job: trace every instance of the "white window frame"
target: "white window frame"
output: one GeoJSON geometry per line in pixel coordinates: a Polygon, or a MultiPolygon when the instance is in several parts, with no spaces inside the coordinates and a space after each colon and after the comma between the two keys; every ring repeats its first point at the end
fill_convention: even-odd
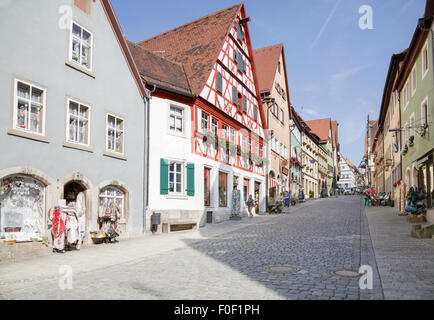
{"type": "Polygon", "coordinates": [[[421,105],[421,126],[425,124],[426,126],[429,122],[429,109],[428,96],[426,96],[422,102],[421,105]],[[426,103],[427,107],[427,110],[426,119],[423,118],[423,107],[426,103]]]}
{"type": "Polygon", "coordinates": [[[210,114],[203,111],[201,111],[200,114],[200,132],[205,133],[210,131],[211,114],[210,116],[210,114]],[[202,126],[203,122],[202,123],[204,115],[208,116],[207,117],[207,128],[203,128],[202,126]]]}
{"type": "Polygon", "coordinates": [[[409,119],[410,123],[410,137],[413,136],[415,136],[415,114],[414,112],[410,115],[409,119]]]}
{"type": "Polygon", "coordinates": [[[412,92],[411,96],[415,96],[414,95],[417,89],[417,80],[416,67],[414,67],[411,73],[412,92]]]}
{"type": "MultiPolygon", "coordinates": [[[[75,145],[90,147],[91,135],[91,111],[92,109],[90,105],[81,102],[75,99],[67,97],[67,107],[66,111],[67,113],[66,120],[66,124],[65,141],[68,143],[75,145]],[[81,105],[88,108],[88,120],[87,118],[88,125],[88,129],[87,144],[79,143],[81,142],[71,141],[69,135],[69,129],[70,111],[69,113],[70,107],[70,103],[73,102],[79,105],[79,110],[81,105]]],[[[78,135],[78,130],[77,133],[78,135]]]]}
{"type": "Polygon", "coordinates": [[[121,208],[121,214],[120,223],[125,222],[125,208],[126,200],[125,202],[126,197],[126,193],[121,189],[113,185],[108,185],[104,187],[103,187],[99,193],[98,198],[101,202],[101,199],[106,199],[105,201],[106,203],[108,199],[111,199],[115,200],[120,199],[122,203],[121,208]],[[121,196],[114,195],[110,194],[107,194],[107,189],[117,190],[123,195],[121,196]],[[104,193],[104,194],[101,193],[105,192],[104,193]]]}
{"type": "Polygon", "coordinates": [[[185,160],[171,159],[169,159],[168,172],[168,183],[169,195],[180,196],[185,196],[186,194],[186,164],[185,160]],[[176,169],[176,164],[180,164],[181,166],[181,192],[176,192],[176,187],[177,182],[176,177],[177,172],[176,169]],[[175,164],[174,167],[175,171],[173,171],[174,175],[174,189],[175,191],[171,192],[170,189],[170,175],[172,171],[170,169],[171,164],[175,164]]]}
{"type": "Polygon", "coordinates": [[[68,59],[69,62],[75,65],[88,71],[92,71],[93,67],[93,33],[83,26],[77,22],[71,19],[70,32],[68,59]],[[74,36],[73,35],[73,25],[75,24],[81,28],[81,38],[83,35],[83,30],[89,33],[90,35],[90,40],[89,61],[89,67],[86,66],[81,64],[82,43],[82,39],[80,39],[80,61],[78,62],[72,59],[73,43],[74,36]]]}
{"type": "Polygon", "coordinates": [[[422,71],[422,80],[424,80],[424,79],[428,73],[429,69],[429,56],[428,47],[428,43],[426,43],[423,48],[422,51],[422,61],[421,65],[422,71]],[[426,70],[424,70],[425,66],[425,51],[427,52],[426,59],[426,70]]]}
{"type": "MultiPolygon", "coordinates": [[[[168,134],[181,137],[186,137],[187,133],[186,118],[187,120],[187,109],[185,105],[177,104],[172,102],[168,102],[167,105],[167,130],[168,134]],[[170,121],[171,119],[171,109],[174,108],[182,111],[182,132],[178,132],[175,128],[175,130],[171,129],[170,121]]],[[[200,115],[202,118],[202,114],[200,111],[200,115]]],[[[200,132],[202,132],[201,129],[200,132]]]]}
{"type": "Polygon", "coordinates": [[[409,104],[409,100],[410,95],[409,90],[409,83],[408,79],[405,85],[404,84],[403,96],[404,104],[404,108],[403,110],[404,112],[409,104]]]}
{"type": "Polygon", "coordinates": [[[22,80],[18,78],[14,78],[13,108],[13,114],[12,129],[20,131],[30,134],[45,137],[46,119],[46,108],[47,102],[46,104],[47,89],[41,86],[35,84],[28,81],[22,80]],[[31,119],[31,105],[36,103],[31,101],[32,93],[32,88],[35,88],[43,92],[42,96],[43,104],[37,103],[36,104],[41,107],[43,114],[41,118],[42,120],[42,124],[41,133],[35,131],[31,131],[29,126],[31,119]],[[28,120],[28,125],[29,129],[19,128],[17,124],[18,108],[17,110],[18,104],[18,99],[28,103],[29,107],[28,120]],[[29,94],[29,98],[18,97],[18,84],[19,82],[23,84],[28,85],[30,88],[29,94]]]}
{"type": "Polygon", "coordinates": [[[112,113],[106,113],[106,122],[105,141],[106,151],[112,153],[120,155],[125,155],[125,122],[124,118],[121,117],[112,113]],[[122,136],[122,140],[121,144],[122,148],[122,152],[119,152],[115,150],[110,150],[108,147],[108,140],[109,134],[108,136],[109,129],[110,129],[114,130],[115,138],[117,132],[121,131],[122,136]],[[115,127],[113,128],[109,127],[109,116],[114,117],[115,119],[115,127]],[[122,129],[117,129],[116,124],[118,120],[122,120],[122,129]]]}

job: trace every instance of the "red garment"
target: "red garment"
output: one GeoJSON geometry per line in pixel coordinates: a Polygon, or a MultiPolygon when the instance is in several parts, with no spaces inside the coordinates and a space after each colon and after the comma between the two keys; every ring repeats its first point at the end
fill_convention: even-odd
{"type": "Polygon", "coordinates": [[[374,195],[375,192],[373,188],[370,189],[370,194],[373,195],[374,195]]]}
{"type": "Polygon", "coordinates": [[[53,226],[53,234],[55,235],[59,235],[65,233],[67,220],[69,220],[69,216],[67,215],[66,214],[65,219],[61,219],[60,215],[61,213],[62,212],[58,209],[53,212],[51,216],[51,208],[48,215],[53,218],[51,218],[53,226]]]}

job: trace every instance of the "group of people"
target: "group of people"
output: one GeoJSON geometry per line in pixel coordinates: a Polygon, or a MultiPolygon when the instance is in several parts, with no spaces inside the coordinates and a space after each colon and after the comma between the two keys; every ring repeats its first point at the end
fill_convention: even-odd
{"type": "Polygon", "coordinates": [[[375,190],[373,187],[369,187],[371,188],[366,188],[364,192],[364,201],[365,199],[364,205],[370,207],[372,204],[373,206],[380,205],[386,205],[390,204],[391,200],[391,192],[385,193],[384,191],[381,195],[376,195],[375,190]]]}

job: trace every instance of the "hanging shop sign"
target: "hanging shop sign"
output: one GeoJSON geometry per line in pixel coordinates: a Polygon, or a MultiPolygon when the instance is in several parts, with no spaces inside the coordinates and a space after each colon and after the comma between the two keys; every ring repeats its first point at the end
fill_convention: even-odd
{"type": "Polygon", "coordinates": [[[286,167],[282,167],[282,174],[283,174],[287,176],[288,176],[289,172],[289,171],[286,167]]]}
{"type": "Polygon", "coordinates": [[[45,217],[44,213],[45,203],[45,186],[40,182],[32,178],[23,176],[13,176],[0,180],[0,236],[8,240],[25,241],[30,241],[33,239],[41,240],[44,232],[44,225],[45,217]]]}

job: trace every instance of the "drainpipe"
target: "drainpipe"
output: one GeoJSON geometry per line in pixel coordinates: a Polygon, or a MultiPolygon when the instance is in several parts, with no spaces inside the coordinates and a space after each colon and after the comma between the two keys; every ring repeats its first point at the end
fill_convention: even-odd
{"type": "Polygon", "coordinates": [[[149,200],[149,139],[149,131],[150,100],[152,99],[152,95],[156,89],[155,84],[152,91],[146,89],[147,94],[144,99],[144,154],[143,191],[143,234],[146,230],[146,213],[148,208],[149,200]]]}

